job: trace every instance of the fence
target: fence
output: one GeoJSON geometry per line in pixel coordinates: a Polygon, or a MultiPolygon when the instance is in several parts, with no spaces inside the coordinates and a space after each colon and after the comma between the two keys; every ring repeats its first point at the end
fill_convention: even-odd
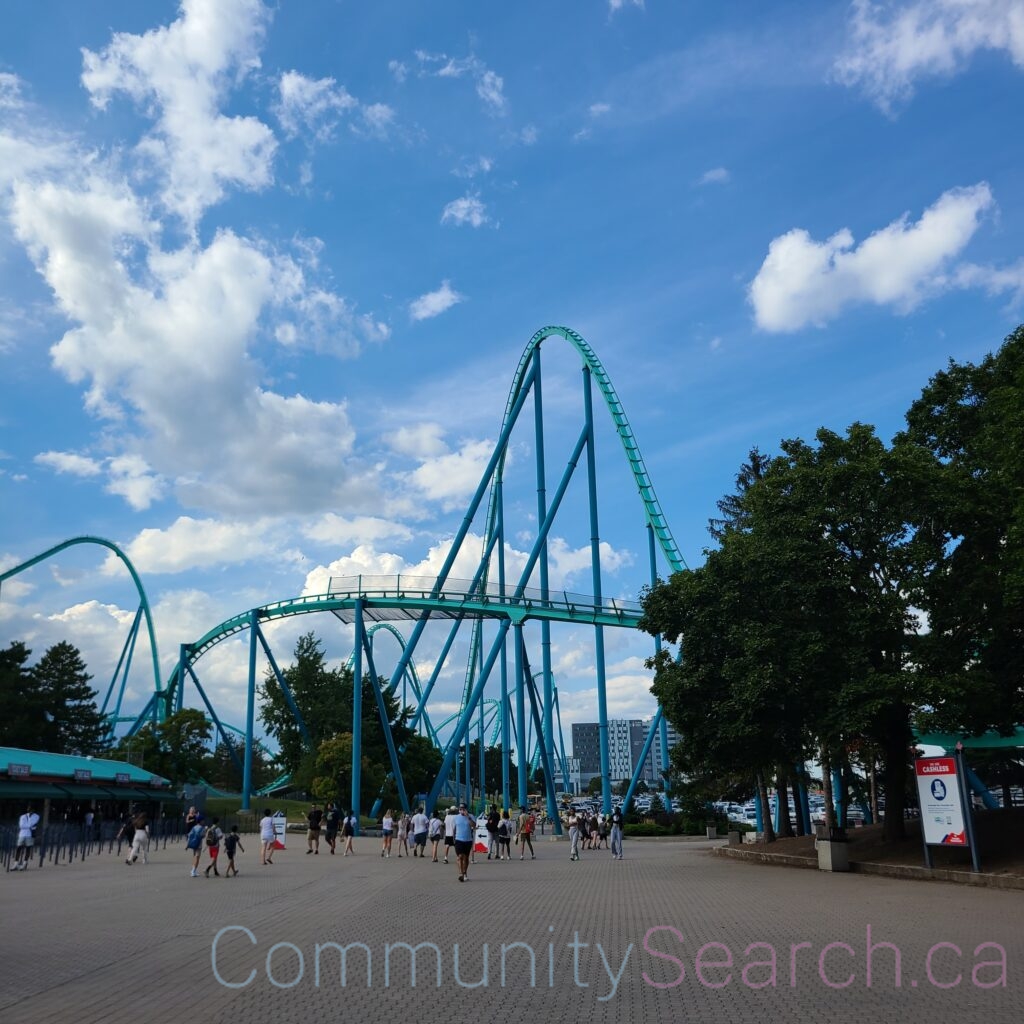
{"type": "MultiPolygon", "coordinates": [[[[57,823],[38,827],[29,859],[30,866],[41,868],[46,865],[73,864],[75,860],[84,861],[86,857],[110,855],[124,858],[132,845],[120,836],[122,825],[120,821],[104,821],[97,827],[88,827],[83,824],[57,823]]],[[[150,851],[166,849],[168,845],[183,842],[186,830],[183,818],[159,818],[150,822],[150,851]]],[[[18,830],[17,825],[0,825],[0,870],[10,871],[15,858],[18,830]]]]}

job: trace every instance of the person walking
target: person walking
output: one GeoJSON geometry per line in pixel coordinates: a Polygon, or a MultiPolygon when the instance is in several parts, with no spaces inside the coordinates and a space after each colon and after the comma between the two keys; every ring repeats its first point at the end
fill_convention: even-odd
{"type": "Polygon", "coordinates": [[[517,821],[517,837],[521,852],[520,859],[524,859],[526,847],[529,846],[531,854],[531,859],[535,859],[535,854],[532,842],[532,835],[535,829],[536,819],[529,807],[523,807],[517,821]]]}
{"type": "Polygon", "coordinates": [[[466,804],[461,804],[458,813],[455,817],[454,832],[455,840],[454,844],[459,874],[459,881],[463,883],[467,879],[471,853],[473,848],[476,821],[469,813],[466,804]]]}
{"type": "Polygon", "coordinates": [[[191,877],[197,877],[202,854],[206,829],[201,822],[195,820],[187,835],[186,848],[190,851],[192,858],[191,877]]]}
{"type": "Polygon", "coordinates": [[[425,855],[429,824],[429,820],[421,805],[410,821],[410,827],[413,837],[413,856],[418,856],[422,859],[425,855]]]}
{"type": "Polygon", "coordinates": [[[394,818],[392,809],[388,808],[382,820],[382,839],[381,858],[390,858],[394,829],[394,818]]]}
{"type": "Polygon", "coordinates": [[[447,811],[444,823],[444,839],[445,849],[444,862],[446,865],[449,861],[449,853],[454,849],[455,837],[455,821],[457,814],[457,807],[451,806],[447,811]]]}
{"type": "Polygon", "coordinates": [[[35,843],[35,836],[40,818],[31,803],[27,808],[25,813],[20,816],[16,844],[15,863],[9,870],[27,870],[35,843]]]}
{"type": "Polygon", "coordinates": [[[148,852],[150,841],[150,833],[148,816],[144,812],[140,812],[133,820],[133,833],[131,850],[125,864],[133,865],[141,853],[144,865],[148,864],[148,852]]]}
{"type": "Polygon", "coordinates": [[[435,809],[430,819],[428,827],[428,833],[432,849],[432,862],[437,863],[440,842],[444,835],[444,823],[435,809]]]}
{"type": "Polygon", "coordinates": [[[271,809],[265,808],[259,824],[260,832],[260,861],[261,865],[271,864],[276,840],[274,825],[274,820],[271,809]]]}
{"type": "Polygon", "coordinates": [[[344,852],[344,856],[354,855],[353,840],[358,823],[353,810],[349,810],[348,814],[344,819],[342,823],[342,835],[345,840],[344,852]]]}
{"type": "Polygon", "coordinates": [[[514,829],[514,825],[510,818],[508,810],[504,808],[498,827],[498,859],[511,860],[511,840],[514,829]]]}
{"type": "Polygon", "coordinates": [[[219,826],[219,818],[214,817],[206,831],[204,841],[210,856],[210,864],[205,868],[204,877],[208,878],[211,868],[215,876],[220,877],[220,873],[217,869],[217,864],[220,851],[220,844],[224,835],[219,826]]]}
{"type": "Polygon", "coordinates": [[[306,816],[308,825],[307,834],[307,855],[314,854],[319,855],[319,846],[321,826],[323,818],[323,812],[319,809],[318,805],[314,803],[306,816]]]}
{"type": "Polygon", "coordinates": [[[329,846],[331,855],[335,855],[337,837],[340,826],[341,816],[336,804],[330,801],[327,805],[324,817],[325,835],[325,840],[329,846]]]}
{"type": "Polygon", "coordinates": [[[496,805],[492,804],[486,820],[486,826],[488,834],[488,848],[487,859],[492,859],[492,854],[496,859],[500,853],[500,846],[498,836],[498,831],[501,819],[496,805]]]}
{"type": "Polygon", "coordinates": [[[568,819],[570,843],[570,861],[579,861],[579,841],[580,837],[579,820],[576,812],[571,810],[568,819]]]}
{"type": "Polygon", "coordinates": [[[610,851],[613,859],[623,860],[622,849],[622,845],[623,833],[622,829],[623,823],[623,815],[620,807],[616,806],[613,810],[611,816],[610,845],[610,851]]]}
{"type": "Polygon", "coordinates": [[[398,823],[398,857],[401,858],[403,854],[403,848],[408,856],[409,851],[408,844],[409,816],[403,811],[398,823]]]}
{"type": "Polygon", "coordinates": [[[226,835],[224,841],[225,853],[228,859],[225,877],[237,876],[239,873],[235,864],[235,854],[237,849],[244,853],[244,848],[241,843],[237,825],[233,825],[230,833],[226,835]]]}

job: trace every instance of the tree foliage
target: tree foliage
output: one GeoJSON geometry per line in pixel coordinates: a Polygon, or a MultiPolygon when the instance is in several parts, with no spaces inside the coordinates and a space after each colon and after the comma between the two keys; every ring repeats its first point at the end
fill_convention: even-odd
{"type": "Polygon", "coordinates": [[[723,498],[709,531],[718,543],[701,568],[676,574],[645,592],[643,628],[681,646],[678,661],[665,649],[655,659],[655,692],[682,738],[673,756],[676,767],[709,791],[741,776],[784,779],[810,755],[827,767],[881,761],[887,810],[886,831],[891,838],[901,836],[914,724],[972,732],[1013,726],[1024,712],[1024,465],[1018,456],[1024,439],[1024,329],[1017,330],[998,353],[977,366],[952,364],[933,379],[907,415],[908,429],[887,446],[868,425],[855,423],[842,435],[821,428],[812,445],[797,439],[782,442],[780,454],[769,460],[755,449],[738,474],[736,492],[723,498]]]}
{"type": "Polygon", "coordinates": [[[96,755],[106,750],[106,725],[96,706],[96,694],[89,684],[91,678],[77,648],[64,640],[51,646],[34,666],[27,665],[32,652],[22,643],[16,641],[0,653],[0,742],[7,745],[67,754],[96,755]]]}

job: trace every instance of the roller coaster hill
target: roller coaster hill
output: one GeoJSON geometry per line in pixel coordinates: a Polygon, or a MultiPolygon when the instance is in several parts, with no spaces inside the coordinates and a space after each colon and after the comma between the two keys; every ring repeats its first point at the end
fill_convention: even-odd
{"type": "MultiPolygon", "coordinates": [[[[556,777],[569,778],[552,657],[553,630],[569,630],[591,636],[600,744],[601,802],[606,813],[612,810],[605,638],[607,629],[636,630],[642,612],[637,600],[604,596],[599,492],[619,510],[628,502],[620,486],[609,496],[599,487],[596,424],[608,435],[607,416],[622,451],[615,465],[635,485],[636,549],[646,552],[649,581],[685,568],[623,407],[601,362],[585,340],[567,327],[549,326],[538,331],[528,342],[515,371],[497,441],[436,577],[364,576],[331,579],[326,593],[275,601],[249,609],[223,621],[192,642],[180,644],[176,665],[162,681],[152,613],[141,579],[126,554],[114,542],[93,536],[74,537],[0,574],[0,583],[77,544],[104,546],[125,565],[140,601],[101,707],[113,730],[127,727],[127,736],[180,710],[192,692],[243,774],[242,809],[251,807],[258,669],[269,666],[307,743],[310,734],[266,636],[267,624],[294,616],[327,612],[353,629],[352,680],[383,679],[383,687],[372,686],[390,760],[389,786],[407,811],[411,803],[402,773],[402,749],[396,746],[385,712],[384,691],[403,691],[413,709],[411,729],[429,737],[441,752],[441,766],[426,795],[428,810],[450,795],[473,794],[473,782],[485,779],[485,748],[499,742],[502,753],[502,798],[506,807],[527,804],[530,769],[542,768],[547,812],[557,824],[556,777]],[[202,657],[228,639],[243,640],[247,634],[248,661],[244,726],[232,727],[221,719],[200,679],[202,657]],[[541,359],[545,344],[570,347],[580,361],[581,395],[570,414],[563,393],[545,415],[541,359]],[[589,536],[590,593],[571,593],[550,587],[553,538],[574,534],[589,536]],[[122,704],[140,633],[148,643],[153,680],[152,694],[139,714],[124,714],[122,704]],[[464,678],[458,711],[435,726],[428,710],[441,678],[464,678]],[[574,437],[555,487],[547,469],[550,421],[558,418],[557,442],[574,437]],[[379,673],[374,638],[383,631],[398,641],[400,654],[389,672],[379,673]],[[506,541],[525,535],[515,515],[531,525],[525,558],[506,541]],[[505,484],[536,488],[527,501],[506,499],[505,484]],[[475,737],[479,763],[471,765],[467,750],[475,737]],[[531,451],[534,465],[523,466],[522,451],[531,451]]],[[[353,685],[353,741],[350,806],[358,816],[361,808],[363,686],[353,685]]],[[[658,707],[624,799],[628,806],[657,734],[665,773],[668,729],[658,707]]],[[[606,450],[600,463],[604,477],[610,458],[606,450]]],[[[380,798],[369,813],[379,814],[380,798]]]]}

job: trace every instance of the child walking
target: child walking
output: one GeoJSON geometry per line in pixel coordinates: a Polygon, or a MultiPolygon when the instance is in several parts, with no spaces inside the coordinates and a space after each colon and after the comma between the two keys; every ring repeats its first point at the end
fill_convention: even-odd
{"type": "Polygon", "coordinates": [[[225,877],[230,877],[233,873],[236,877],[239,873],[235,864],[235,853],[237,849],[244,853],[244,848],[241,843],[237,825],[233,825],[230,832],[224,839],[225,852],[228,860],[225,877]]]}

